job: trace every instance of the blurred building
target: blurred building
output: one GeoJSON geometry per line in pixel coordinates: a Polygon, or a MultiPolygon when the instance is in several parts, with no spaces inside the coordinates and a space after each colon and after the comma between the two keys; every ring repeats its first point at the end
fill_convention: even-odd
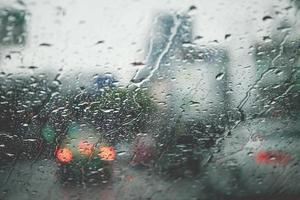
{"type": "Polygon", "coordinates": [[[154,98],[161,107],[172,116],[184,121],[202,121],[208,123],[224,120],[227,103],[226,102],[226,66],[228,62],[226,51],[221,48],[207,45],[201,47],[194,44],[193,26],[192,19],[188,15],[166,14],[160,14],[155,21],[157,21],[152,31],[152,35],[149,40],[146,66],[135,75],[133,82],[140,86],[150,87],[151,92],[154,98]]]}

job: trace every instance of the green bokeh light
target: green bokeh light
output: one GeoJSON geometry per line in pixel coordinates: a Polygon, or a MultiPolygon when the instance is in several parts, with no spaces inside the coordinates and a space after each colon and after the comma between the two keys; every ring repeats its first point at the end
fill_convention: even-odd
{"type": "Polygon", "coordinates": [[[78,123],[72,122],[74,123],[72,123],[68,126],[67,135],[71,138],[76,138],[76,136],[77,136],[79,132],[81,127],[80,126],[78,123]]]}
{"type": "Polygon", "coordinates": [[[42,130],[42,135],[43,139],[44,139],[48,142],[53,143],[55,139],[56,133],[54,129],[55,128],[53,128],[49,125],[48,124],[44,126],[42,130]]]}

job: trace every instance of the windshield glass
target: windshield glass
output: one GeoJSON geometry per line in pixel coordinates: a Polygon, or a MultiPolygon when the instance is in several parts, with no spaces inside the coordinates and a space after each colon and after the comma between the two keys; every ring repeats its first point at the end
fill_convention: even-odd
{"type": "Polygon", "coordinates": [[[179,199],[207,199],[211,200],[230,199],[300,199],[299,169],[300,95],[300,0],[233,1],[213,0],[209,1],[143,0],[116,0],[112,2],[101,0],[62,0],[58,1],[44,0],[1,0],[0,7],[0,199],[16,200],[31,199],[179,199]]]}

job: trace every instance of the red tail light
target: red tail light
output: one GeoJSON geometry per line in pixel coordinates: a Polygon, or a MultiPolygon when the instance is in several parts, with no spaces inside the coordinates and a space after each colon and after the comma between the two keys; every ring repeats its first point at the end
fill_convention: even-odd
{"type": "Polygon", "coordinates": [[[87,141],[80,141],[78,145],[78,150],[81,154],[89,156],[92,154],[93,150],[93,145],[87,141]]]}
{"type": "Polygon", "coordinates": [[[278,151],[260,151],[255,154],[255,159],[256,163],[261,164],[278,165],[287,165],[291,159],[291,158],[288,154],[278,151]]]}
{"type": "Polygon", "coordinates": [[[99,153],[98,155],[102,160],[111,161],[115,160],[116,156],[116,153],[114,148],[112,147],[106,146],[101,147],[99,149],[99,153]]]}
{"type": "Polygon", "coordinates": [[[63,163],[67,163],[72,162],[70,161],[74,158],[73,157],[71,150],[67,148],[58,148],[56,151],[55,155],[59,162],[63,163]]]}

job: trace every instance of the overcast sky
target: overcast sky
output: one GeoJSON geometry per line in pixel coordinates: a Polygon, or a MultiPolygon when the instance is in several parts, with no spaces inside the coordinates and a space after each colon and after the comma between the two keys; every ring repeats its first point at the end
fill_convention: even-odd
{"type": "Polygon", "coordinates": [[[117,76],[122,83],[126,84],[140,66],[130,65],[135,61],[144,61],[147,43],[155,17],[160,12],[175,12],[182,13],[187,11],[192,5],[197,7],[190,13],[194,22],[194,36],[200,35],[204,38],[196,42],[200,45],[214,45],[225,46],[234,54],[242,49],[247,49],[254,41],[261,41],[263,36],[268,35],[277,27],[280,21],[287,19],[293,23],[296,17],[294,8],[289,9],[290,1],[286,0],[199,0],[118,0],[111,1],[107,0],[58,0],[54,1],[36,0],[24,1],[26,6],[21,6],[11,1],[3,0],[2,7],[8,6],[26,8],[29,14],[27,24],[27,42],[25,47],[21,49],[21,55],[13,55],[11,60],[2,59],[8,51],[19,49],[19,47],[1,48],[1,66],[3,70],[23,73],[25,69],[17,69],[17,65],[37,65],[41,70],[50,69],[53,73],[62,67],[64,76],[82,72],[82,76],[89,73],[101,73],[110,72],[117,76]],[[38,46],[42,43],[53,44],[49,47],[38,46]],[[270,20],[261,20],[267,15],[273,18],[270,20]],[[226,34],[232,34],[228,41],[224,39],[226,34]],[[215,39],[219,43],[212,43],[215,39]]]}

